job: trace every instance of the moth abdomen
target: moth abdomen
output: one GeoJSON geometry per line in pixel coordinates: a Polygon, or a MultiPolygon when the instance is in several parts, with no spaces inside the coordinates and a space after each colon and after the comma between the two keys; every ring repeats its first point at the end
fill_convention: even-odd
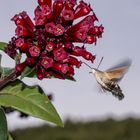
{"type": "Polygon", "coordinates": [[[113,91],[111,91],[114,96],[115,96],[120,100],[122,100],[124,98],[124,94],[123,94],[121,89],[117,83],[114,89],[111,90],[113,91]]]}
{"type": "Polygon", "coordinates": [[[113,95],[119,99],[120,100],[122,100],[124,98],[124,94],[123,94],[121,89],[119,85],[115,82],[111,81],[107,81],[105,84],[106,86],[102,88],[104,88],[110,92],[113,94],[111,95],[113,95]]]}

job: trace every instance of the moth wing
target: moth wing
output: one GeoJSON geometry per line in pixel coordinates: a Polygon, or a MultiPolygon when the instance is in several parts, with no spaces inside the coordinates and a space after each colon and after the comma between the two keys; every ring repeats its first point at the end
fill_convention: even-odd
{"type": "Polygon", "coordinates": [[[127,72],[132,62],[130,59],[126,59],[128,60],[122,61],[123,62],[115,66],[114,67],[107,70],[105,72],[106,77],[110,80],[117,82],[121,80],[126,72],[127,72]]]}
{"type": "Polygon", "coordinates": [[[121,62],[114,66],[108,69],[107,71],[113,70],[123,67],[128,67],[129,69],[130,65],[131,67],[132,61],[131,59],[124,59],[126,60],[122,60],[121,62]]]}

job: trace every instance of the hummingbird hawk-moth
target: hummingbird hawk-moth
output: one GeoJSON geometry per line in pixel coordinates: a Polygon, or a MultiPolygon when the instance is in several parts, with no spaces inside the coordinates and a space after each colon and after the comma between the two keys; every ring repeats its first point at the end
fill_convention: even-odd
{"type": "MultiPolygon", "coordinates": [[[[112,95],[113,95],[119,99],[120,100],[122,100],[124,98],[124,94],[123,94],[121,89],[119,85],[118,86],[118,82],[122,79],[124,75],[128,70],[131,64],[131,60],[127,59],[129,60],[122,61],[120,64],[113,67],[105,71],[102,71],[98,69],[100,63],[97,68],[93,68],[91,67],[87,64],[83,62],[85,64],[91,69],[91,70],[90,74],[91,73],[94,75],[96,80],[103,90],[104,91],[108,91],[112,93],[112,95]]],[[[104,59],[102,58],[100,62],[101,64],[101,61],[104,59]]]]}

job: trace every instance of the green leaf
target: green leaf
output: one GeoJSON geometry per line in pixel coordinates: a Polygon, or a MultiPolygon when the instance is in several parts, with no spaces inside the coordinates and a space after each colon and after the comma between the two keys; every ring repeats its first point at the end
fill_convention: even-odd
{"type": "Polygon", "coordinates": [[[23,79],[25,77],[29,77],[36,78],[35,67],[31,68],[30,67],[26,67],[22,73],[20,79],[23,79]]]}
{"type": "Polygon", "coordinates": [[[0,42],[0,50],[4,50],[7,45],[8,44],[4,42],[0,42]]]}
{"type": "Polygon", "coordinates": [[[70,76],[64,75],[64,78],[68,80],[75,81],[76,81],[75,78],[70,76]]]}
{"type": "Polygon", "coordinates": [[[5,114],[2,108],[0,106],[0,140],[7,140],[8,137],[8,133],[7,122],[5,114]]]}
{"type": "Polygon", "coordinates": [[[10,134],[8,136],[8,140],[14,140],[10,134]]]}
{"type": "Polygon", "coordinates": [[[63,123],[57,112],[52,104],[49,100],[48,98],[43,91],[39,86],[28,86],[19,80],[17,80],[10,83],[2,89],[1,88],[0,95],[0,105],[4,106],[9,107],[9,106],[21,111],[32,116],[45,120],[52,122],[60,126],[63,126],[63,123]]]}

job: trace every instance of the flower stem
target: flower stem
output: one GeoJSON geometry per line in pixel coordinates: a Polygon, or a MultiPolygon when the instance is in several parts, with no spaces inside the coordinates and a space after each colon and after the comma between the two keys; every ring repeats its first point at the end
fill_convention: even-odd
{"type": "Polygon", "coordinates": [[[16,80],[18,76],[16,71],[14,71],[9,75],[0,79],[0,90],[2,88],[7,84],[12,81],[16,80]]]}

